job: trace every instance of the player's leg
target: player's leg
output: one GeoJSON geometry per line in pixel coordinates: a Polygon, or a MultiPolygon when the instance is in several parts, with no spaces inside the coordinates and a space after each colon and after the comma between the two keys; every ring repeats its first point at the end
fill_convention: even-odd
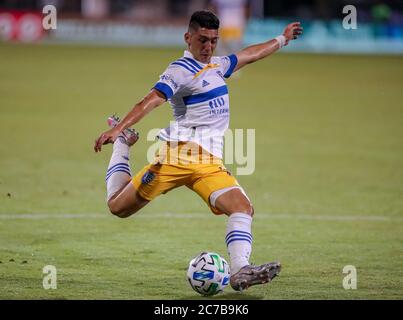
{"type": "Polygon", "coordinates": [[[113,214],[121,218],[125,218],[130,216],[138,211],[150,202],[139,195],[137,191],[134,186],[130,179],[125,185],[108,200],[108,206],[112,214],[113,214]]]}
{"type": "Polygon", "coordinates": [[[251,203],[242,188],[238,186],[226,188],[215,191],[210,196],[210,205],[229,216],[227,224],[226,242],[230,258],[231,274],[230,284],[236,290],[242,290],[246,289],[250,286],[257,284],[269,282],[278,275],[281,269],[280,263],[276,262],[267,263],[259,266],[250,265],[249,260],[252,249],[252,242],[253,238],[251,232],[252,219],[254,211],[251,203]]]}
{"type": "Polygon", "coordinates": [[[217,210],[222,213],[225,213],[228,217],[226,236],[225,240],[227,245],[228,251],[230,258],[231,272],[234,274],[240,270],[244,266],[249,265],[249,259],[252,249],[252,238],[251,229],[252,219],[254,211],[251,203],[239,186],[234,186],[227,188],[221,189],[214,192],[210,195],[210,204],[217,210]]]}
{"type": "Polygon", "coordinates": [[[193,172],[185,166],[175,165],[171,165],[163,160],[165,156],[164,152],[168,152],[172,157],[175,152],[171,151],[170,146],[166,144],[161,146],[162,150],[160,149],[157,153],[153,163],[147,165],[132,178],[130,172],[128,165],[128,148],[124,145],[117,144],[114,148],[114,154],[111,159],[110,168],[107,175],[107,179],[111,179],[115,178],[115,182],[108,182],[108,204],[112,213],[123,218],[127,217],[138,211],[154,198],[173,189],[185,184],[193,172]]]}
{"type": "Polygon", "coordinates": [[[214,192],[210,195],[210,202],[215,208],[229,216],[235,213],[242,213],[251,217],[253,217],[254,211],[253,207],[249,199],[246,195],[241,187],[236,185],[231,187],[221,189],[214,192]]]}
{"type": "MultiPolygon", "coordinates": [[[[141,197],[130,182],[131,180],[131,171],[129,161],[129,148],[138,141],[138,133],[131,129],[126,129],[116,140],[113,144],[113,150],[106,174],[107,196],[107,203],[112,214],[122,218],[127,217],[136,212],[147,204],[149,201],[141,197]]],[[[109,126],[113,127],[118,123],[119,119],[113,116],[108,119],[109,126]]]]}
{"type": "Polygon", "coordinates": [[[270,282],[280,271],[281,265],[276,262],[255,266],[249,264],[249,259],[252,249],[252,236],[251,231],[252,219],[254,211],[251,203],[245,192],[239,185],[237,181],[225,167],[222,163],[211,165],[201,165],[196,167],[196,178],[193,184],[189,187],[199,194],[210,207],[215,214],[226,214],[228,218],[226,234],[226,242],[230,258],[231,274],[230,284],[236,290],[243,290],[255,284],[270,282]]]}

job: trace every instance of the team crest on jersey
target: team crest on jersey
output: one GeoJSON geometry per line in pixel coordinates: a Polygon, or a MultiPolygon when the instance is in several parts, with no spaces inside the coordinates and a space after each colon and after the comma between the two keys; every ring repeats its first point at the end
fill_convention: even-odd
{"type": "Polygon", "coordinates": [[[206,87],[207,86],[211,84],[205,80],[203,80],[202,83],[202,87],[206,87]]]}
{"type": "Polygon", "coordinates": [[[141,182],[142,180],[142,184],[149,184],[155,177],[155,173],[151,172],[152,171],[147,171],[142,177],[141,182]]]}

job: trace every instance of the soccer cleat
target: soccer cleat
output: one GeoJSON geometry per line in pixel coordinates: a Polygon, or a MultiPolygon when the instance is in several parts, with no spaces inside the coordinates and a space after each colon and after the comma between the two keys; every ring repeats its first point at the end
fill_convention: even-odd
{"type": "Polygon", "coordinates": [[[251,265],[247,265],[242,268],[236,273],[230,277],[230,284],[233,289],[237,291],[242,291],[254,285],[258,284],[262,284],[270,282],[277,276],[278,276],[281,270],[281,264],[278,262],[273,262],[257,266],[251,265]]]}
{"type": "MultiPolygon", "coordinates": [[[[129,146],[131,146],[136,143],[139,138],[139,134],[136,130],[131,128],[126,128],[128,129],[123,130],[123,132],[117,137],[123,139],[125,143],[129,146]]],[[[109,117],[107,121],[109,126],[112,128],[116,126],[117,126],[120,121],[119,117],[115,116],[117,115],[113,115],[109,117]]]]}

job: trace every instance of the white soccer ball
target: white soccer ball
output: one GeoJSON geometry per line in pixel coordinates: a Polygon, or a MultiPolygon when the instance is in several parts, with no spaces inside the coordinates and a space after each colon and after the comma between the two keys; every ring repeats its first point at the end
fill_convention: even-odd
{"type": "Polygon", "coordinates": [[[203,252],[190,261],[187,274],[188,280],[192,288],[201,295],[207,296],[211,296],[216,294],[222,292],[229,282],[230,276],[230,269],[226,260],[217,253],[211,252],[203,252]]]}

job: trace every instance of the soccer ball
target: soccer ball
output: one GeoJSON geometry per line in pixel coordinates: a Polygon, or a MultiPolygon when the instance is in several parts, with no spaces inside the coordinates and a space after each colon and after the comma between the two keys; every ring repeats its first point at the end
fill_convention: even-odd
{"type": "Polygon", "coordinates": [[[192,288],[201,295],[207,296],[211,296],[223,291],[226,286],[228,285],[230,277],[230,269],[226,260],[218,254],[213,252],[203,252],[190,261],[187,274],[188,280],[192,288]]]}

